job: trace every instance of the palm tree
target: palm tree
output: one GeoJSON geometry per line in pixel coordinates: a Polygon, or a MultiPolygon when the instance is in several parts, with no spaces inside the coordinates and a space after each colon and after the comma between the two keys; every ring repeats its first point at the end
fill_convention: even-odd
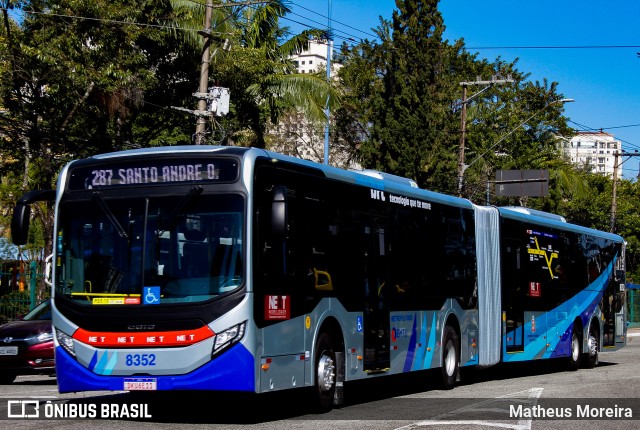
{"type": "MultiPolygon", "coordinates": [[[[291,11],[282,0],[272,0],[254,5],[213,6],[211,27],[208,32],[212,42],[211,75],[214,82],[231,90],[231,111],[229,116],[213,124],[222,128],[225,144],[230,142],[247,146],[266,147],[265,134],[268,121],[276,125],[282,113],[293,110],[302,112],[311,120],[324,120],[327,99],[334,105],[336,97],[330,83],[321,74],[298,74],[291,57],[305,49],[313,38],[326,38],[326,32],[316,29],[306,30],[287,39],[288,28],[279,26],[279,19],[291,11]]],[[[172,0],[177,25],[183,28],[203,22],[205,6],[186,0],[172,0]]],[[[195,37],[192,31],[185,34],[191,42],[203,47],[204,39],[195,37]]]]}

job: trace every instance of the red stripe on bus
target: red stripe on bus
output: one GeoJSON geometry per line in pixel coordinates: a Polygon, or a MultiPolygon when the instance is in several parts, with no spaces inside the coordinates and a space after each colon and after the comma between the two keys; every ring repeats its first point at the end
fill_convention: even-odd
{"type": "Polygon", "coordinates": [[[194,344],[211,337],[216,334],[207,326],[192,330],[168,331],[156,332],[90,332],[80,328],[73,334],[73,338],[81,342],[91,345],[96,345],[102,347],[139,347],[168,346],[186,346],[194,344]]]}

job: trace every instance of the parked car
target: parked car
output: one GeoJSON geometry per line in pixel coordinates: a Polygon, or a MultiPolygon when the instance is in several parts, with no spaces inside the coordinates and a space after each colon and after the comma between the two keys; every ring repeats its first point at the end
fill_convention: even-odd
{"type": "Polygon", "coordinates": [[[0,325],[0,384],[11,384],[18,375],[35,374],[55,374],[53,338],[51,315],[51,304],[49,300],[41,303],[19,320],[0,325]]]}

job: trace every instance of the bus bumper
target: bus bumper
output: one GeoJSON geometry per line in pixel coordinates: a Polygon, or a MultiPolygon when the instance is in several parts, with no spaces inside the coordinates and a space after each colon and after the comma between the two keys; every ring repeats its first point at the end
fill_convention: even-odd
{"type": "Polygon", "coordinates": [[[68,353],[60,346],[56,347],[55,355],[56,373],[59,393],[90,391],[123,391],[125,379],[137,378],[152,379],[156,381],[157,391],[180,390],[199,390],[255,392],[255,372],[253,356],[239,343],[220,356],[188,374],[180,375],[144,375],[128,376],[124,375],[110,376],[97,375],[82,366],[68,353]]]}

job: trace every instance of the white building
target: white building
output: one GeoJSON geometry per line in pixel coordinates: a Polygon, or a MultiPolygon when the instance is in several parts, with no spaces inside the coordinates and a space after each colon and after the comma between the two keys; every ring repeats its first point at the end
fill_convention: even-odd
{"type": "MultiPolygon", "coordinates": [[[[326,70],[327,56],[327,41],[323,39],[310,40],[308,49],[297,55],[292,56],[291,58],[297,65],[297,69],[299,73],[315,73],[322,68],[326,70]]],[[[333,77],[341,65],[332,61],[331,64],[331,73],[333,77]]],[[[331,41],[331,47],[333,52],[333,41],[331,41]]]]}
{"type": "MultiPolygon", "coordinates": [[[[300,112],[290,112],[281,116],[279,123],[268,130],[268,134],[272,137],[269,149],[285,154],[322,163],[324,158],[326,122],[316,122],[310,121],[300,112]]],[[[315,73],[321,70],[326,70],[327,58],[327,40],[318,39],[310,41],[308,49],[290,58],[297,64],[297,71],[304,74],[315,73]]],[[[353,152],[346,148],[344,143],[332,138],[329,153],[329,164],[335,166],[346,168],[359,168],[358,164],[352,160],[353,152]]],[[[336,79],[338,70],[343,66],[331,60],[331,78],[336,79]]]]}
{"type": "MultiPolygon", "coordinates": [[[[614,135],[602,131],[594,132],[580,131],[569,141],[563,142],[563,151],[573,164],[588,167],[591,172],[602,174],[612,177],[613,175],[616,158],[615,153],[622,153],[622,146],[620,141],[615,139],[614,135]]],[[[617,172],[618,179],[622,178],[622,169],[619,168],[617,172]]]]}

